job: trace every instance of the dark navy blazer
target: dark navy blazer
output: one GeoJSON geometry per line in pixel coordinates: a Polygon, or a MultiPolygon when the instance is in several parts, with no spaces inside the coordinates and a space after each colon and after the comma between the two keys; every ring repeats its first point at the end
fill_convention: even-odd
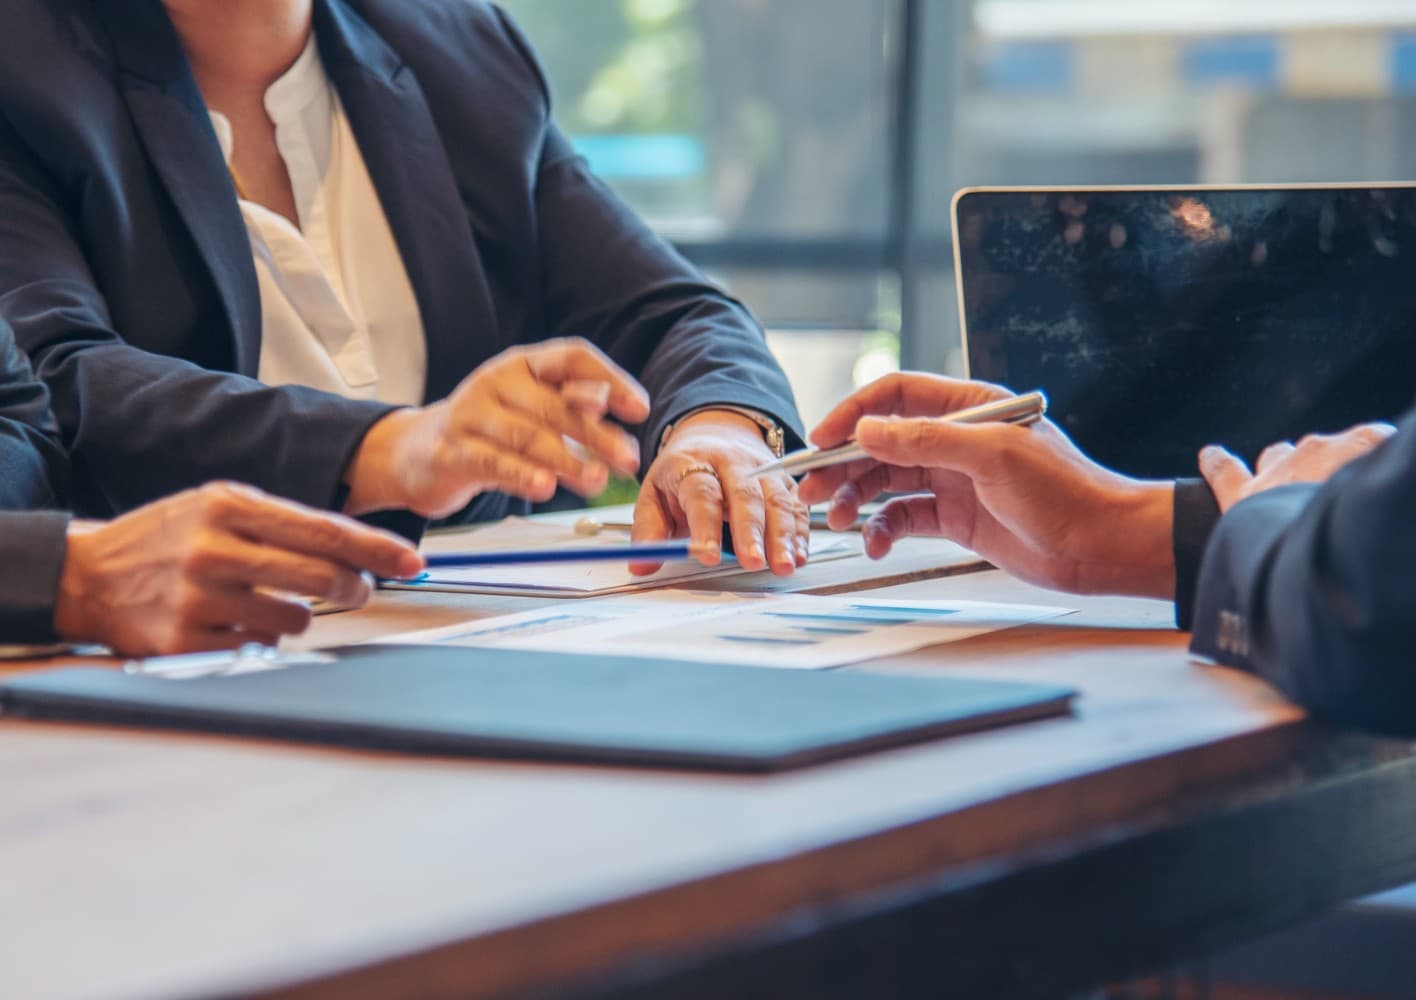
{"type": "MultiPolygon", "coordinates": [[[[74,464],[76,505],[104,515],[216,477],[238,479],[319,507],[336,504],[343,469],[367,429],[389,408],[298,387],[268,388],[255,381],[262,337],[258,285],[235,191],[185,56],[160,0],[6,0],[0,39],[0,307],[45,383],[74,464]]],[[[640,378],[654,399],[654,415],[640,431],[646,465],[666,424],[691,408],[717,402],[755,407],[798,430],[789,388],[751,315],[677,256],[594,178],[550,119],[546,82],[523,37],[500,10],[479,0],[315,0],[315,32],[323,63],[342,100],[405,262],[427,334],[427,400],[442,398],[474,367],[508,347],[556,336],[585,336],[640,378]]],[[[478,506],[479,516],[504,515],[510,504],[494,495],[478,506]]]]}
{"type": "MultiPolygon", "coordinates": [[[[1184,580],[1183,553],[1204,550],[1197,574],[1190,569],[1194,598],[1192,650],[1215,660],[1255,672],[1318,715],[1336,723],[1416,737],[1416,410],[1400,420],[1398,434],[1321,485],[1295,485],[1264,492],[1240,503],[1222,517],[1177,519],[1177,586],[1184,580]]],[[[1204,508],[1205,503],[1191,498],[1176,505],[1204,508]]]]}
{"type": "Polygon", "coordinates": [[[23,353],[19,351],[7,326],[0,321],[0,643],[38,641],[52,638],[53,607],[65,553],[65,534],[69,515],[42,511],[60,506],[68,472],[67,459],[58,443],[58,432],[50,415],[46,389],[33,378],[23,353]]]}

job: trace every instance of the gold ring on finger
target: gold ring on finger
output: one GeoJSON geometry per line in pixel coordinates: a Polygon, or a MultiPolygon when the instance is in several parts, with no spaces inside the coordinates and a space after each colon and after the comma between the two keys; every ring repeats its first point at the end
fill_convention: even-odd
{"type": "Polygon", "coordinates": [[[718,475],[716,470],[713,466],[703,463],[698,463],[684,467],[677,475],[674,485],[674,490],[676,494],[679,490],[683,481],[689,476],[697,474],[706,474],[712,476],[716,479],[718,475]]]}

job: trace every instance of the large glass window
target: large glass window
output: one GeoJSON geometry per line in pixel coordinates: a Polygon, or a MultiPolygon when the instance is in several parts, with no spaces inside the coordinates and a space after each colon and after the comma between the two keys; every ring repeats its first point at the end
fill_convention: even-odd
{"type": "Polygon", "coordinates": [[[899,350],[898,280],[889,264],[896,86],[898,3],[881,0],[515,0],[505,5],[534,42],[548,72],[558,119],[596,170],[656,227],[751,306],[769,329],[773,346],[786,362],[808,420],[818,415],[859,378],[891,365],[899,350]]]}
{"type": "Polygon", "coordinates": [[[961,367],[949,224],[951,194],[963,185],[1416,180],[1416,38],[1416,3],[1375,0],[707,0],[510,0],[505,5],[532,38],[548,70],[559,118],[598,171],[662,232],[757,310],[793,377],[808,420],[851,385],[888,367],[898,352],[910,365],[954,372],[961,367]]]}

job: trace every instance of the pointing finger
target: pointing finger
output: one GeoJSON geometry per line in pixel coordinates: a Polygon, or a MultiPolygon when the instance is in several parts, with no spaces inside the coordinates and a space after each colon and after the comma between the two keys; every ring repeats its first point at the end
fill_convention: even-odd
{"type": "Polygon", "coordinates": [[[548,342],[527,350],[525,354],[526,363],[537,380],[558,386],[571,381],[599,381],[609,385],[608,409],[621,419],[631,423],[639,423],[648,418],[650,410],[648,393],[635,379],[589,342],[576,338],[548,342]]]}
{"type": "Polygon", "coordinates": [[[851,436],[861,418],[874,415],[896,415],[909,417],[934,416],[1011,396],[1008,390],[986,383],[915,372],[899,372],[881,378],[853,394],[834,408],[810,434],[812,442],[819,447],[829,447],[842,443],[851,436]]]}
{"type": "Polygon", "coordinates": [[[857,440],[873,458],[888,465],[945,469],[972,476],[985,474],[995,463],[999,448],[1007,434],[1031,433],[1030,429],[996,424],[967,425],[926,418],[911,419],[866,417],[857,426],[857,440]]]}

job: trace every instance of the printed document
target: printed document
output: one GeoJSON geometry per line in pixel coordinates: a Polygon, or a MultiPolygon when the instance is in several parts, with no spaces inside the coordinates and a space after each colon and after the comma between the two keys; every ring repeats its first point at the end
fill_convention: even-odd
{"type": "Polygon", "coordinates": [[[601,653],[799,669],[820,669],[883,657],[1068,614],[1069,608],[960,601],[896,601],[847,596],[699,592],[677,590],[606,598],[385,638],[381,642],[532,649],[576,653],[601,653]]]}
{"type": "MultiPolygon", "coordinates": [[[[730,555],[724,554],[721,564],[711,568],[694,561],[670,562],[650,576],[633,576],[624,562],[552,563],[434,569],[418,581],[383,583],[384,588],[552,597],[585,598],[653,589],[686,580],[716,578],[747,573],[730,555]]],[[[544,520],[511,517],[484,528],[431,535],[422,545],[425,552],[513,550],[564,547],[623,547],[629,539],[626,531],[605,531],[589,537],[577,534],[572,525],[544,520]]],[[[811,532],[811,562],[850,557],[860,554],[859,539],[825,532],[811,532]]]]}

